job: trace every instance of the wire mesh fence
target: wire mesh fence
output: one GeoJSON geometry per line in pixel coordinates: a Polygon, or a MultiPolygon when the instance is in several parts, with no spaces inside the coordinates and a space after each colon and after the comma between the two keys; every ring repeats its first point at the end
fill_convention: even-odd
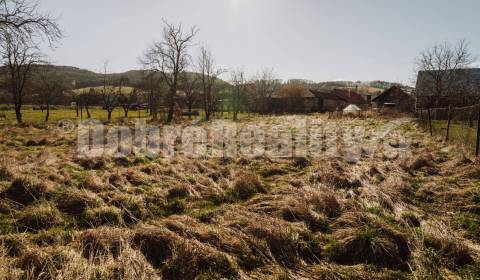
{"type": "Polygon", "coordinates": [[[479,126],[480,104],[464,107],[455,107],[451,106],[446,108],[436,108],[418,109],[416,113],[420,124],[423,128],[433,136],[443,137],[444,141],[450,141],[464,145],[467,149],[479,155],[479,139],[480,133],[479,126]]]}

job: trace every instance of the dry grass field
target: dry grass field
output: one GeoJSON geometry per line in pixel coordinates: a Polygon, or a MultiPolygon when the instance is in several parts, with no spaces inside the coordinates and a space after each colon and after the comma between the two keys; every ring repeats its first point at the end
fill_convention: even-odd
{"type": "MultiPolygon", "coordinates": [[[[83,159],[76,157],[76,132],[64,132],[52,125],[40,128],[2,125],[0,138],[0,279],[355,279],[480,279],[480,165],[460,148],[431,138],[409,120],[363,119],[326,120],[323,116],[310,116],[311,120],[322,119],[346,130],[361,126],[380,137],[381,148],[369,150],[360,143],[361,156],[353,161],[341,155],[348,146],[339,139],[340,156],[314,156],[287,158],[256,157],[193,159],[177,156],[169,162],[159,158],[140,157],[83,159]],[[404,159],[394,152],[407,144],[412,155],[404,159]],[[392,123],[396,126],[392,133],[384,135],[382,129],[392,123]]],[[[296,116],[262,117],[263,122],[292,123],[296,116]]],[[[261,119],[244,120],[243,124],[261,119]]]]}

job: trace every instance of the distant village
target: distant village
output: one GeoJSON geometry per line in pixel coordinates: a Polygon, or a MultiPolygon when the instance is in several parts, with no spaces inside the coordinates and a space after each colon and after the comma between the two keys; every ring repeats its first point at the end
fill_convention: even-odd
{"type": "Polygon", "coordinates": [[[371,93],[358,90],[358,86],[354,88],[335,88],[331,91],[308,89],[300,89],[294,94],[289,94],[278,90],[271,96],[269,112],[274,113],[293,113],[332,112],[344,110],[349,112],[370,109],[401,112],[413,112],[417,109],[436,108],[446,108],[450,106],[461,107],[478,103],[480,94],[480,68],[456,69],[457,73],[447,81],[444,74],[440,73],[435,74],[442,81],[436,81],[432,71],[419,71],[415,88],[396,84],[381,91],[371,93]],[[438,87],[442,87],[443,91],[439,93],[438,87]],[[295,107],[290,105],[295,102],[295,107]]]}

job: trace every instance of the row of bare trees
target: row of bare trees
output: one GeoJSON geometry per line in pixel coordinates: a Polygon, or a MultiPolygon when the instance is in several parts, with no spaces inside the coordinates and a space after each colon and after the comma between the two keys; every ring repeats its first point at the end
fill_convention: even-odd
{"type": "Polygon", "coordinates": [[[178,91],[182,89],[185,94],[185,101],[190,117],[193,106],[197,103],[201,104],[207,121],[215,111],[218,100],[216,95],[218,78],[225,71],[215,65],[215,60],[210,50],[204,46],[200,47],[200,52],[196,60],[190,55],[189,50],[194,46],[194,39],[199,30],[194,26],[187,32],[183,30],[182,25],[175,25],[164,21],[163,35],[162,40],[154,42],[152,46],[148,48],[140,59],[146,70],[151,74],[147,81],[151,95],[153,119],[156,120],[156,111],[159,104],[155,92],[161,94],[161,84],[166,85],[166,91],[165,102],[167,109],[167,116],[166,121],[170,122],[173,120],[178,91]],[[152,81],[155,75],[160,80],[156,82],[152,81]],[[187,73],[188,69],[196,73],[187,73]]]}
{"type": "MultiPolygon", "coordinates": [[[[23,104],[23,100],[32,77],[32,70],[36,64],[45,64],[47,58],[40,51],[39,47],[41,42],[48,42],[51,48],[64,36],[55,18],[49,14],[41,13],[38,7],[38,3],[30,0],[0,0],[0,62],[2,66],[1,71],[4,77],[2,86],[10,92],[14,106],[17,122],[22,123],[22,118],[21,109],[23,104]]],[[[39,88],[45,93],[42,97],[48,108],[53,94],[58,90],[58,81],[54,81],[53,76],[49,71],[40,74],[40,82],[39,88]]]]}

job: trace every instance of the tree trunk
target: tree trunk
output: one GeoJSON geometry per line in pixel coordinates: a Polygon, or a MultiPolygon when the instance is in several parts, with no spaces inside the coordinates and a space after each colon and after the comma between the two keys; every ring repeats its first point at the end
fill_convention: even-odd
{"type": "Polygon", "coordinates": [[[50,113],[49,104],[47,104],[46,107],[46,111],[45,122],[48,122],[50,113]]]}
{"type": "Polygon", "coordinates": [[[128,114],[129,110],[125,108],[124,109],[124,115],[126,119],[128,116],[128,114]]]}
{"type": "Polygon", "coordinates": [[[205,110],[205,120],[208,121],[210,120],[210,112],[208,108],[205,110]]]}
{"type": "Polygon", "coordinates": [[[168,106],[169,106],[168,110],[167,123],[171,123],[172,119],[173,121],[174,105],[174,95],[173,90],[170,94],[169,98],[169,102],[168,106]]]}
{"type": "Polygon", "coordinates": [[[89,106],[85,106],[85,107],[87,114],[87,118],[90,119],[91,117],[90,111],[89,110],[89,106]]]}
{"type": "Polygon", "coordinates": [[[19,124],[23,123],[22,122],[21,106],[20,105],[16,105],[15,108],[15,112],[17,123],[19,124]]]}
{"type": "Polygon", "coordinates": [[[107,119],[110,121],[111,120],[112,110],[107,110],[108,114],[107,119]]]}

